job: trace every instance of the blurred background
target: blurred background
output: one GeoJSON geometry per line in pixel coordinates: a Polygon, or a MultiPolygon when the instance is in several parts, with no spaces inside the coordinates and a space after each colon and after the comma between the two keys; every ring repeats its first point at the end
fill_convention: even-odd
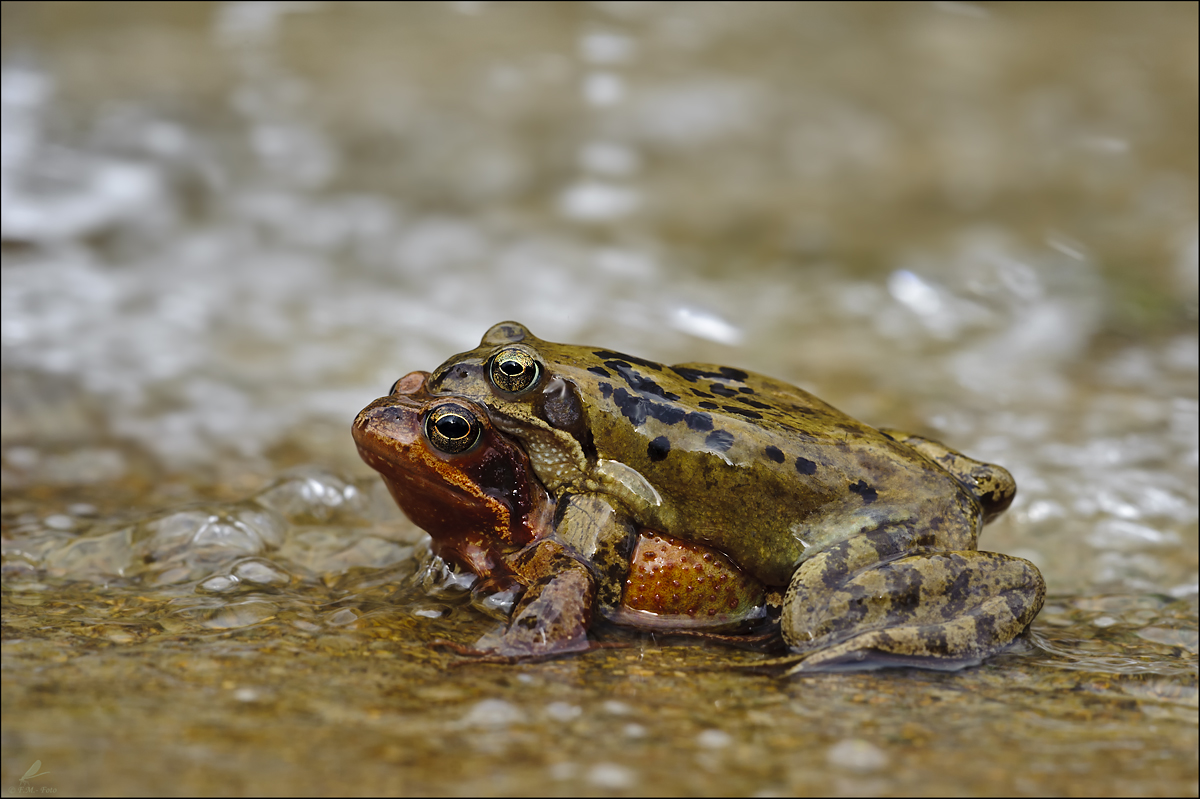
{"type": "MultiPolygon", "coordinates": [[[[1035,560],[1055,595],[1153,595],[1189,607],[1175,626],[1094,606],[1100,628],[1119,623],[1194,656],[1197,567],[1198,20],[1196,3],[499,3],[462,1],[433,3],[285,2],[165,3],[4,2],[1,19],[2,469],[6,591],[37,592],[73,579],[90,586],[160,586],[164,603],[206,592],[254,555],[261,586],[404,562],[420,537],[379,496],[348,435],[353,415],[403,374],[473,347],[490,324],[516,318],[546,340],[599,345],[666,362],[708,361],[748,368],[796,383],[869,424],[913,429],[1012,470],[1020,488],[1014,507],[984,534],[980,546],[1035,560]],[[330,508],[365,497],[351,528],[374,535],[351,556],[331,542],[330,508]],[[236,519],[181,568],[176,545],[215,518],[236,519]],[[249,518],[240,502],[253,495],[275,516],[249,518]],[[297,551],[294,532],[305,523],[317,542],[297,551]],[[171,509],[208,502],[195,518],[171,509]]],[[[265,610],[222,629],[254,626],[271,615],[265,610]]]]}

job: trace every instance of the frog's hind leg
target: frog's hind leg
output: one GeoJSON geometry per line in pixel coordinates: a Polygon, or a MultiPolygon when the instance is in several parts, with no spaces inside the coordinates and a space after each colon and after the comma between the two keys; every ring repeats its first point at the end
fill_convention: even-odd
{"type": "Polygon", "coordinates": [[[975,664],[1005,647],[1030,624],[1044,602],[1044,583],[1038,570],[1028,561],[1004,555],[979,551],[924,552],[854,569],[853,542],[845,542],[805,562],[794,577],[785,597],[782,620],[783,634],[793,651],[813,653],[790,672],[865,669],[899,666],[952,670],[975,664]]]}

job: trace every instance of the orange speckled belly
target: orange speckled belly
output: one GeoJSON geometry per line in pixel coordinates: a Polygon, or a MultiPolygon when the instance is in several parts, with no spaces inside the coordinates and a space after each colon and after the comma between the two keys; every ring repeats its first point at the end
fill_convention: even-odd
{"type": "Polygon", "coordinates": [[[650,628],[709,629],[728,628],[763,616],[766,592],[762,583],[742,571],[725,555],[708,547],[650,531],[644,531],[637,542],[623,594],[623,607],[619,622],[650,628]]]}

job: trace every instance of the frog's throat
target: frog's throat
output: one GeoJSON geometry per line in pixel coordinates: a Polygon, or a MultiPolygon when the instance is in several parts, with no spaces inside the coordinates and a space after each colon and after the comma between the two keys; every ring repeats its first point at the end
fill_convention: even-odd
{"type": "Polygon", "coordinates": [[[638,471],[618,461],[599,459],[594,463],[590,463],[578,441],[571,434],[551,427],[542,420],[534,419],[517,422],[501,417],[494,420],[501,431],[514,435],[523,443],[536,474],[548,491],[557,496],[564,488],[583,493],[601,492],[628,508],[656,508],[662,505],[662,498],[650,482],[638,471]]]}
{"type": "Polygon", "coordinates": [[[564,488],[573,487],[577,488],[588,481],[590,465],[578,441],[568,433],[551,427],[541,419],[531,418],[517,421],[498,415],[492,420],[502,432],[515,436],[524,445],[535,472],[547,490],[556,495],[564,488]]]}

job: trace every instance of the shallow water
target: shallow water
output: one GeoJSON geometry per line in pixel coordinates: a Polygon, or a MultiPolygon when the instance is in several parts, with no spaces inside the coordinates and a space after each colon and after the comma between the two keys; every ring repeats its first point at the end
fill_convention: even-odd
{"type": "Polygon", "coordinates": [[[3,4],[2,290],[3,791],[16,794],[35,759],[45,773],[27,784],[70,793],[612,793],[1197,794],[1197,24],[1195,5],[1068,5],[458,4],[3,4]],[[921,431],[1013,471],[1020,489],[1012,509],[983,533],[981,547],[1033,559],[1052,594],[1023,646],[977,668],[947,675],[906,671],[781,679],[726,667],[761,655],[599,630],[617,648],[539,665],[462,665],[428,641],[473,642],[496,624],[436,562],[355,453],[348,428],[353,415],[407,370],[432,368],[504,318],[518,318],[545,339],[602,345],[667,362],[718,361],[789,379],[867,422],[921,431]]]}

